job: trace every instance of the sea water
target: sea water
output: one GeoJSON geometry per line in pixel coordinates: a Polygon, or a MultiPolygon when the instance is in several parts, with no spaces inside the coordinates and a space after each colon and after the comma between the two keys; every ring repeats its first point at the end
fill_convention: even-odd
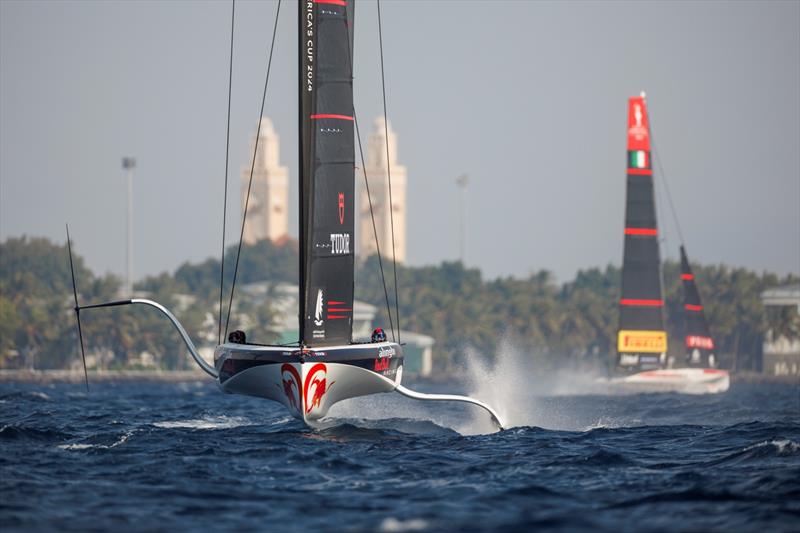
{"type": "MultiPolygon", "coordinates": [[[[353,531],[640,530],[797,531],[800,527],[800,398],[798,385],[733,384],[728,394],[701,396],[662,394],[616,396],[588,395],[558,388],[537,394],[520,375],[518,384],[494,384],[494,399],[514,427],[494,433],[484,415],[470,406],[413,401],[392,393],[337,404],[319,428],[309,428],[290,417],[282,406],[265,400],[222,394],[210,380],[181,383],[153,382],[93,383],[88,395],[81,385],[0,383],[0,529],[5,530],[190,530],[353,531]]],[[[471,386],[416,384],[421,391],[470,392],[471,386]]]]}

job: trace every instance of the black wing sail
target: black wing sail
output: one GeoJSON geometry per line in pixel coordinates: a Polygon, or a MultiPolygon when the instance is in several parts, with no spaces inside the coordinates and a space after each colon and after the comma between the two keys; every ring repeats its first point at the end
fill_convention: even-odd
{"type": "Polygon", "coordinates": [[[352,332],[354,267],[354,143],[353,88],[350,62],[353,12],[350,3],[343,0],[308,0],[299,2],[300,18],[300,199],[301,299],[300,316],[301,342],[309,347],[351,343],[352,332]]]}
{"type": "Polygon", "coordinates": [[[716,357],[714,353],[715,348],[697,286],[684,247],[680,246],[681,262],[681,276],[683,288],[683,297],[685,335],[686,361],[688,365],[702,367],[707,366],[712,368],[716,366],[716,357]]]}
{"type": "Polygon", "coordinates": [[[629,100],[628,135],[628,151],[624,251],[617,353],[617,364],[622,370],[633,371],[660,368],[666,363],[667,338],[664,326],[660,257],[653,184],[653,175],[650,159],[649,127],[644,97],[634,97],[629,100]]]}

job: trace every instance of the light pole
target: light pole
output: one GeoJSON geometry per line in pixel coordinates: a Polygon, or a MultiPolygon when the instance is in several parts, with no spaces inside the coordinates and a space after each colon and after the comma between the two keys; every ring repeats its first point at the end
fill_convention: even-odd
{"type": "Polygon", "coordinates": [[[127,295],[133,296],[133,175],[136,164],[135,158],[131,157],[122,157],[122,169],[126,171],[127,183],[127,219],[126,226],[127,240],[126,263],[126,279],[125,288],[127,295]]]}
{"type": "Polygon", "coordinates": [[[467,207],[465,193],[466,186],[468,185],[469,180],[467,174],[462,174],[455,179],[456,184],[459,188],[460,216],[460,226],[459,230],[460,236],[459,240],[460,252],[460,260],[465,266],[466,260],[466,236],[467,214],[467,207]]]}

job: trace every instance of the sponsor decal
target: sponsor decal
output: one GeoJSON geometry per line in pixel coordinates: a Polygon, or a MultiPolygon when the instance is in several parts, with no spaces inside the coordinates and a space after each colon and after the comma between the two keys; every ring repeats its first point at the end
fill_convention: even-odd
{"type": "Polygon", "coordinates": [[[311,0],[306,2],[305,25],[305,32],[306,40],[305,44],[306,48],[306,91],[309,92],[313,91],[314,81],[314,69],[313,65],[315,53],[314,44],[314,4],[311,0]]]}
{"type": "MultiPolygon", "coordinates": [[[[646,111],[645,102],[643,97],[629,98],[628,128],[628,151],[633,152],[645,151],[649,152],[650,148],[649,137],[649,126],[646,111]]],[[[631,156],[631,162],[637,163],[630,168],[649,168],[649,154],[640,154],[636,153],[631,156]]]]}
{"type": "Polygon", "coordinates": [[[620,330],[618,334],[618,352],[658,353],[663,353],[667,351],[667,337],[665,331],[631,330],[620,330]]]}
{"type": "Polygon", "coordinates": [[[621,353],[620,355],[619,364],[623,366],[628,366],[637,365],[639,360],[638,354],[631,354],[621,353]]]}
{"type": "Polygon", "coordinates": [[[345,198],[343,192],[338,192],[338,212],[340,225],[344,224],[345,204],[345,198]]]}
{"type": "Polygon", "coordinates": [[[396,353],[395,348],[390,346],[386,347],[382,347],[379,349],[378,356],[380,358],[392,358],[396,353]]]}
{"type": "Polygon", "coordinates": [[[329,386],[327,383],[327,366],[323,363],[317,363],[311,368],[306,377],[304,386],[303,395],[306,414],[310,413],[315,407],[319,407],[324,396],[330,389],[335,382],[331,382],[329,386]]]}
{"type": "Polygon", "coordinates": [[[314,249],[331,255],[346,255],[351,253],[351,233],[330,233],[327,240],[320,242],[315,242],[314,249]]]}
{"type": "Polygon", "coordinates": [[[375,372],[383,372],[389,370],[391,360],[388,358],[379,358],[375,360],[373,368],[375,372]]]}
{"type": "Polygon", "coordinates": [[[350,233],[330,233],[330,241],[331,253],[335,255],[350,254],[350,233]]]}
{"type": "Polygon", "coordinates": [[[345,301],[337,300],[330,300],[328,305],[327,316],[327,320],[336,320],[349,319],[352,314],[352,307],[347,307],[347,303],[345,301]]]}
{"type": "Polygon", "coordinates": [[[281,367],[281,374],[284,394],[285,394],[289,404],[295,409],[299,411],[301,409],[299,405],[300,397],[300,388],[301,378],[296,368],[290,364],[284,363],[281,367]]]}
{"type": "Polygon", "coordinates": [[[324,321],[322,317],[323,311],[323,293],[322,289],[318,289],[315,308],[314,323],[318,327],[323,325],[324,321]]]}
{"type": "Polygon", "coordinates": [[[709,350],[714,350],[714,343],[712,338],[703,336],[694,336],[690,335],[685,338],[687,348],[699,348],[709,350]]]}

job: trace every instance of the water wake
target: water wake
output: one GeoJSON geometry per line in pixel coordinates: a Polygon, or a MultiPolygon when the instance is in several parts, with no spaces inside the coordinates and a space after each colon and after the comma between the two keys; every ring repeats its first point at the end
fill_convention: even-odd
{"type": "MultiPolygon", "coordinates": [[[[469,395],[487,403],[499,412],[507,428],[514,427],[540,426],[552,429],[590,429],[594,427],[615,427],[617,423],[600,415],[595,418],[560,408],[559,402],[543,401],[544,397],[572,396],[598,393],[597,373],[584,369],[578,371],[566,368],[553,368],[553,359],[537,353],[524,352],[508,336],[501,340],[493,364],[484,356],[473,350],[467,350],[465,373],[469,395]],[[586,421],[578,424],[578,419],[586,421]]],[[[483,417],[476,415],[468,426],[458,430],[469,434],[491,432],[483,417]]]]}

